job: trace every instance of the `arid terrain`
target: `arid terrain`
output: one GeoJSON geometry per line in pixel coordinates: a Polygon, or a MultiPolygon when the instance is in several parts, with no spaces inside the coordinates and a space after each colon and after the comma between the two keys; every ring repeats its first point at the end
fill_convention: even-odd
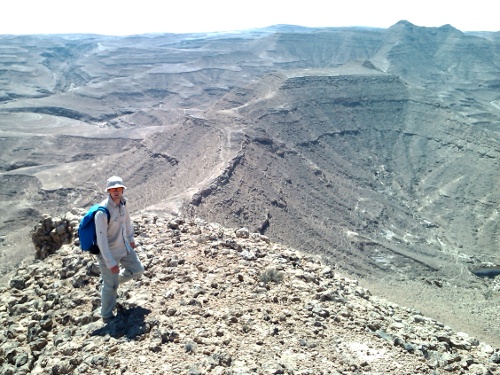
{"type": "MultiPolygon", "coordinates": [[[[182,374],[193,375],[216,374],[232,375],[241,374],[328,375],[355,374],[434,375],[441,374],[500,375],[500,349],[463,332],[456,332],[442,322],[423,315],[419,310],[401,306],[372,294],[358,283],[322,262],[319,256],[306,254],[272,241],[266,236],[241,228],[227,228],[197,219],[144,214],[135,220],[137,252],[147,271],[138,280],[120,285],[116,319],[106,324],[100,317],[99,269],[96,260],[81,252],[75,240],[54,251],[40,251],[36,262],[18,268],[5,288],[0,288],[0,323],[4,328],[0,333],[0,374],[182,374]]],[[[62,218],[45,217],[36,227],[36,242],[44,239],[46,229],[55,226],[62,237],[73,232],[83,211],[76,208],[62,218]]]]}
{"type": "Polygon", "coordinates": [[[333,268],[353,278],[376,295],[411,308],[491,344],[500,347],[500,292],[497,279],[477,277],[469,270],[480,265],[499,265],[500,139],[500,33],[464,33],[448,25],[428,29],[402,21],[387,29],[339,28],[312,29],[288,26],[221,34],[165,34],[122,37],[91,35],[66,35],[0,36],[0,252],[4,283],[21,260],[34,258],[30,231],[43,215],[62,216],[73,207],[86,208],[102,199],[106,178],[115,173],[124,178],[133,215],[154,214],[199,218],[228,227],[245,227],[300,251],[319,256],[333,268]]]}

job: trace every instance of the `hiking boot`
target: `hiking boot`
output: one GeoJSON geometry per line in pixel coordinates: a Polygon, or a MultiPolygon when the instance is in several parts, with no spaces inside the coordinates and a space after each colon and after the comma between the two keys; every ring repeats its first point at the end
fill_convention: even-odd
{"type": "Polygon", "coordinates": [[[107,324],[108,323],[112,322],[115,318],[116,320],[116,316],[114,315],[113,315],[109,317],[102,318],[103,322],[107,324]]]}

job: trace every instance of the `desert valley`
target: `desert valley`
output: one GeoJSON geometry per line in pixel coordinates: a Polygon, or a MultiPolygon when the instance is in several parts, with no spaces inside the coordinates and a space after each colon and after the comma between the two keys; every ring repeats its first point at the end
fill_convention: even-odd
{"type": "Polygon", "coordinates": [[[17,270],[32,263],[35,252],[31,237],[33,229],[46,215],[62,218],[102,200],[107,177],[118,174],[126,181],[130,208],[138,224],[152,216],[168,222],[180,217],[193,224],[197,220],[227,228],[246,228],[260,238],[320,260],[322,265],[370,290],[371,294],[416,311],[498,348],[500,344],[500,283],[495,272],[480,276],[472,271],[500,265],[499,245],[500,70],[500,32],[462,32],[447,24],[438,28],[419,27],[403,20],[387,29],[351,28],[306,28],[284,25],[231,33],[195,34],[158,34],[115,37],[96,35],[0,35],[0,247],[2,285],[7,285],[17,270]]]}

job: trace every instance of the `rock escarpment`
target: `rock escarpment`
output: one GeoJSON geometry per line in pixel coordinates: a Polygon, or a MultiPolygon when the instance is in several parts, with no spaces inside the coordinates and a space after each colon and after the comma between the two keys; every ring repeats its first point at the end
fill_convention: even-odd
{"type": "Polygon", "coordinates": [[[179,374],[330,374],[353,373],[433,374],[440,373],[499,374],[500,351],[464,333],[453,332],[450,328],[411,309],[405,308],[374,296],[354,280],[343,277],[337,270],[323,264],[318,257],[305,254],[272,242],[266,237],[243,228],[236,230],[198,220],[145,216],[135,221],[138,253],[147,270],[141,279],[119,287],[118,318],[106,325],[99,317],[99,273],[95,260],[72,244],[66,245],[43,260],[18,268],[8,287],[1,289],[0,321],[4,329],[0,336],[0,369],[3,374],[135,373],[140,374],[172,373],[179,374]]]}

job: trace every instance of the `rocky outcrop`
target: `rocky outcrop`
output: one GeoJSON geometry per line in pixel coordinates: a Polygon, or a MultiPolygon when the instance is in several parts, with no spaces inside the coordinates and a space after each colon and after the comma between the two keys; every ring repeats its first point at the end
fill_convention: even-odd
{"type": "Polygon", "coordinates": [[[63,244],[69,244],[74,237],[74,232],[78,226],[78,222],[81,212],[76,213],[78,214],[68,213],[62,218],[54,218],[49,215],[44,215],[43,219],[37,224],[31,232],[32,241],[35,247],[35,259],[44,259],[59,249],[60,249],[63,244]]]}
{"type": "Polygon", "coordinates": [[[0,335],[0,373],[5,374],[68,374],[72,373],[141,374],[155,373],[189,374],[333,374],[352,373],[433,374],[442,373],[499,374],[500,351],[464,333],[459,333],[413,309],[405,308],[372,295],[355,280],[344,277],[335,269],[322,263],[318,257],[305,254],[272,242],[266,237],[243,228],[236,230],[200,220],[171,219],[146,216],[135,221],[138,253],[147,270],[140,280],[119,287],[118,318],[108,324],[102,323],[99,313],[99,272],[95,259],[79,250],[75,243],[65,245],[44,259],[18,269],[8,287],[1,289],[0,322],[4,328],[0,335]]]}

